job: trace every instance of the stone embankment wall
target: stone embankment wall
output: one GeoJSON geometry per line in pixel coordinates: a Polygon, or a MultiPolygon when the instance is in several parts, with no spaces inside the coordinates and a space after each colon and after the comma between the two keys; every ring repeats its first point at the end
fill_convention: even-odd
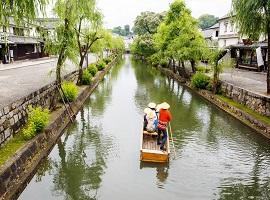
{"type": "MultiPolygon", "coordinates": [[[[259,133],[265,136],[270,140],[270,129],[269,125],[257,119],[245,112],[220,100],[214,95],[210,92],[205,90],[198,91],[193,89],[190,85],[188,81],[179,75],[174,73],[172,70],[164,68],[157,68],[164,74],[177,81],[181,83],[191,90],[210,102],[229,114],[236,118],[236,119],[241,121],[241,122],[255,130],[259,133]]],[[[248,107],[258,112],[259,106],[261,110],[261,113],[266,115],[269,110],[269,98],[254,94],[250,92],[243,90],[245,89],[238,88],[227,83],[223,83],[222,87],[226,96],[233,99],[237,102],[244,104],[248,107]]]]}
{"type": "MultiPolygon", "coordinates": [[[[41,161],[46,158],[49,153],[54,146],[57,141],[70,121],[70,117],[67,111],[63,107],[54,112],[54,117],[44,131],[35,137],[15,153],[13,157],[8,160],[4,165],[0,167],[0,200],[6,200],[17,199],[20,194],[34,175],[41,161]]],[[[97,73],[90,86],[82,86],[79,94],[76,100],[70,104],[74,115],[79,112],[83,105],[86,100],[95,89],[98,85],[103,79],[106,74],[115,63],[117,59],[116,57],[104,70],[97,73]]]]}
{"type": "MultiPolygon", "coordinates": [[[[4,143],[10,139],[15,134],[19,132],[22,126],[26,123],[28,106],[30,105],[46,107],[49,107],[53,99],[53,97],[56,91],[56,83],[54,82],[52,83],[47,85],[23,98],[17,100],[2,108],[1,107],[0,114],[0,146],[4,145],[4,143]]],[[[67,75],[63,78],[66,80],[74,80],[79,72],[75,71],[67,75]]]]}
{"type": "Polygon", "coordinates": [[[265,96],[256,94],[252,92],[248,91],[244,89],[225,82],[222,82],[222,87],[223,95],[239,103],[244,105],[253,110],[261,114],[269,117],[270,115],[270,97],[265,96]]]}

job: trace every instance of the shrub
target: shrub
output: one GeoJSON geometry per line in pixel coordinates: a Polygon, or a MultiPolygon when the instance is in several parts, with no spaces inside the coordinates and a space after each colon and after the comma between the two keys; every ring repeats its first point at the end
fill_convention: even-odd
{"type": "Polygon", "coordinates": [[[62,87],[64,94],[65,101],[67,101],[71,102],[75,100],[78,94],[78,89],[76,85],[72,82],[64,82],[62,85],[62,87]]]}
{"type": "Polygon", "coordinates": [[[89,73],[93,76],[95,76],[98,71],[98,69],[95,64],[90,64],[92,65],[89,65],[87,69],[89,73]]]}
{"type": "Polygon", "coordinates": [[[100,60],[97,64],[97,67],[99,71],[103,70],[105,68],[106,64],[104,61],[100,60]]]}
{"type": "Polygon", "coordinates": [[[198,72],[205,73],[209,73],[211,68],[207,67],[209,66],[204,66],[203,65],[199,66],[196,66],[196,71],[198,72]]]}
{"type": "Polygon", "coordinates": [[[210,82],[210,77],[209,77],[206,75],[200,72],[198,72],[192,76],[191,83],[192,86],[199,89],[206,89],[210,82]]]}
{"type": "Polygon", "coordinates": [[[89,72],[88,70],[84,70],[83,73],[82,80],[82,84],[85,85],[90,85],[92,81],[92,76],[89,72]]]}
{"type": "Polygon", "coordinates": [[[24,131],[22,133],[25,140],[27,140],[31,139],[36,135],[44,130],[45,126],[48,124],[49,118],[49,110],[47,109],[43,109],[40,107],[32,108],[31,106],[29,109],[28,122],[26,128],[22,130],[24,131]]]}
{"type": "Polygon", "coordinates": [[[113,60],[109,57],[105,58],[102,60],[107,64],[111,62],[113,60]]]}

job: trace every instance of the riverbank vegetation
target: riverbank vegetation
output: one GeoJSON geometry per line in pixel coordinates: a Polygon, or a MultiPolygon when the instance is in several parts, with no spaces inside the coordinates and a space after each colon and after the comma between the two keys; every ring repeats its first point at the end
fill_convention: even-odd
{"type": "MultiPolygon", "coordinates": [[[[175,0],[170,6],[169,10],[165,13],[160,13],[162,14],[147,12],[143,13],[135,19],[134,31],[137,35],[131,47],[131,51],[136,57],[144,60],[155,66],[160,66],[169,68],[175,73],[180,75],[190,81],[191,76],[197,72],[197,65],[202,61],[206,61],[212,70],[211,90],[216,93],[219,80],[219,75],[223,66],[221,61],[220,63],[221,58],[227,53],[223,50],[210,49],[199,30],[199,25],[196,19],[192,18],[191,11],[186,6],[183,0],[175,0]]],[[[199,75],[198,77],[203,77],[199,75]]]]}

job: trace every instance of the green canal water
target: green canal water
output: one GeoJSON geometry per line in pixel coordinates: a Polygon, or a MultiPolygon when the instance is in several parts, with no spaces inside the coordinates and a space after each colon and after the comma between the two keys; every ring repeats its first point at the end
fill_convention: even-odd
{"type": "Polygon", "coordinates": [[[165,200],[183,199],[194,200],[225,199],[231,200],[246,199],[270,199],[270,143],[252,130],[205,101],[184,87],[163,76],[156,70],[144,64],[133,61],[130,56],[125,56],[122,62],[113,68],[96,90],[89,98],[82,109],[78,114],[74,123],[69,126],[46,160],[41,165],[31,181],[19,198],[23,200],[37,199],[42,200],[88,200],[92,199],[107,200],[165,200]],[[143,120],[143,110],[150,101],[159,103],[165,101],[170,103],[173,116],[172,127],[174,134],[176,157],[172,155],[168,165],[148,164],[139,162],[140,138],[143,120]]]}

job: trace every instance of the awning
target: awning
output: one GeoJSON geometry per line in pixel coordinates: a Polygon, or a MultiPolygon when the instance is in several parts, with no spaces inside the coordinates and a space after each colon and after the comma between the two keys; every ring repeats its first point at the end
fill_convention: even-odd
{"type": "Polygon", "coordinates": [[[14,43],[12,44],[36,44],[40,43],[39,39],[38,38],[21,36],[8,36],[8,39],[14,43]]]}
{"type": "Polygon", "coordinates": [[[232,48],[239,49],[255,49],[259,47],[264,48],[262,49],[266,49],[268,48],[268,44],[264,42],[260,42],[262,43],[255,43],[251,45],[238,44],[229,46],[229,48],[234,49],[232,48]]]}

